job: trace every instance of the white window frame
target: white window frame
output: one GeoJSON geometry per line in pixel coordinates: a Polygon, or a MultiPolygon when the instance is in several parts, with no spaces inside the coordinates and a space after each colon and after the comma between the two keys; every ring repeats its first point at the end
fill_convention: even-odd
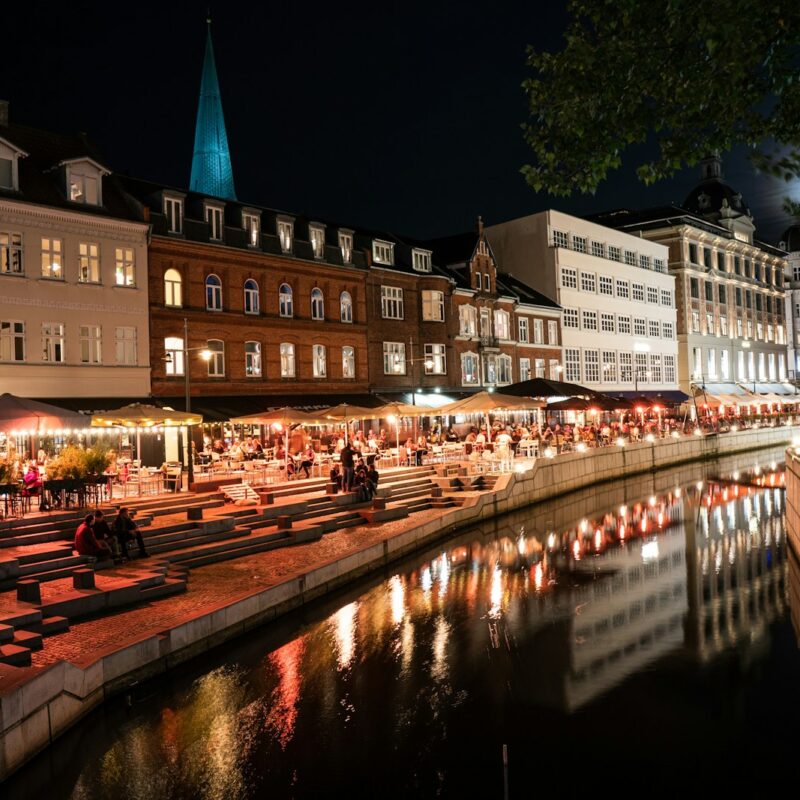
{"type": "Polygon", "coordinates": [[[260,311],[260,292],[258,282],[252,278],[247,278],[244,282],[243,288],[244,300],[244,313],[250,315],[259,315],[260,311]]]}
{"type": "Polygon", "coordinates": [[[54,322],[42,322],[42,361],[48,363],[65,363],[65,327],[64,323],[54,322]]]}
{"type": "Polygon", "coordinates": [[[579,313],[578,309],[572,308],[565,308],[563,314],[563,327],[571,329],[580,329],[580,324],[579,313]]]}
{"type": "Polygon", "coordinates": [[[279,316],[283,318],[293,318],[293,288],[287,283],[282,283],[279,287],[279,316]]]}
{"type": "Polygon", "coordinates": [[[543,320],[539,318],[533,318],[533,344],[544,344],[543,327],[543,320]]]}
{"type": "Polygon", "coordinates": [[[383,319],[389,319],[404,320],[404,298],[403,289],[400,287],[381,285],[381,314],[383,319]]]}
{"type": "Polygon", "coordinates": [[[309,238],[314,258],[320,260],[324,258],[325,252],[325,227],[319,224],[309,224],[309,238]]]}
{"type": "Polygon", "coordinates": [[[345,264],[349,264],[352,262],[353,246],[353,232],[348,230],[340,229],[338,233],[338,240],[343,262],[345,264]]]}
{"type": "Polygon", "coordinates": [[[347,291],[342,291],[340,295],[340,321],[343,323],[353,323],[353,303],[351,294],[347,291]]]}
{"type": "Polygon", "coordinates": [[[292,220],[284,218],[277,218],[277,233],[282,253],[291,253],[293,246],[293,235],[294,223],[292,220]]]}
{"type": "Polygon", "coordinates": [[[559,344],[558,329],[558,325],[557,321],[553,320],[549,320],[547,325],[548,333],[548,344],[557,346],[559,344]]]}
{"type": "Polygon", "coordinates": [[[260,248],[261,238],[260,240],[261,220],[260,213],[255,211],[243,210],[242,215],[243,230],[245,231],[248,248],[260,248]]]}
{"type": "Polygon", "coordinates": [[[79,242],[78,247],[78,283],[87,283],[98,284],[101,282],[100,253],[99,244],[95,242],[79,242]]]}
{"type": "Polygon", "coordinates": [[[519,358],[519,378],[520,382],[523,382],[529,380],[531,376],[530,358],[519,358]]]}
{"type": "Polygon", "coordinates": [[[164,337],[164,348],[166,356],[165,361],[165,374],[168,376],[184,376],[184,353],[185,345],[182,337],[164,337]]]}
{"type": "Polygon", "coordinates": [[[401,342],[391,342],[383,341],[383,366],[385,375],[406,375],[407,365],[405,343],[401,342]]]}
{"type": "Polygon", "coordinates": [[[494,330],[496,338],[507,341],[511,338],[510,333],[510,313],[501,309],[497,309],[494,314],[494,330]]]}
{"type": "Polygon", "coordinates": [[[7,230],[5,231],[0,231],[0,274],[13,275],[24,275],[23,247],[23,237],[22,233],[7,230]]]}
{"type": "Polygon", "coordinates": [[[432,271],[432,255],[431,251],[414,248],[412,251],[412,267],[415,271],[428,273],[432,271]]]}
{"type": "Polygon", "coordinates": [[[80,360],[81,364],[98,365],[102,363],[102,328],[98,325],[79,325],[80,360]]]}
{"type": "Polygon", "coordinates": [[[391,266],[394,265],[394,244],[384,240],[377,240],[373,240],[373,261],[379,264],[387,265],[391,266]]]}
{"type": "Polygon", "coordinates": [[[311,306],[311,319],[315,321],[324,321],[325,317],[325,311],[324,292],[318,287],[314,287],[311,292],[310,300],[311,306]]]}
{"type": "Polygon", "coordinates": [[[461,354],[460,358],[461,362],[461,381],[463,386],[478,386],[481,384],[480,361],[478,354],[473,352],[467,352],[461,354]]]}
{"type": "Polygon", "coordinates": [[[204,206],[204,218],[209,228],[209,239],[213,241],[222,241],[224,236],[224,206],[207,203],[204,206]]]}
{"type": "Polygon", "coordinates": [[[474,337],[478,336],[478,313],[476,307],[468,304],[463,304],[459,306],[459,335],[463,336],[474,337]]]}
{"type": "Polygon", "coordinates": [[[41,237],[41,263],[42,277],[53,280],[64,280],[63,240],[58,238],[50,237],[41,237]]]}
{"type": "Polygon", "coordinates": [[[10,320],[6,319],[0,321],[0,362],[9,363],[24,363],[26,360],[26,347],[25,322],[20,320],[10,320]],[[16,356],[21,353],[20,359],[16,356]]]}
{"type": "Polygon", "coordinates": [[[529,343],[529,318],[524,316],[518,316],[518,341],[521,343],[529,343]]]}
{"type": "Polygon", "coordinates": [[[444,322],[445,315],[444,292],[436,290],[422,290],[422,317],[423,321],[436,322],[444,322]]]}
{"type": "Polygon", "coordinates": [[[245,364],[245,378],[258,378],[262,377],[262,347],[261,342],[254,340],[249,340],[244,342],[245,364]]]}
{"type": "Polygon", "coordinates": [[[207,350],[212,354],[207,363],[207,375],[211,378],[225,378],[225,345],[224,341],[215,339],[209,339],[206,344],[207,350]]]}
{"type": "Polygon", "coordinates": [[[136,287],[136,265],[135,252],[133,248],[125,247],[115,247],[115,285],[119,286],[136,287]]]}
{"type": "Polygon", "coordinates": [[[181,274],[175,267],[171,267],[164,271],[163,281],[164,293],[164,306],[174,308],[181,308],[183,304],[182,301],[182,287],[183,283],[181,274]]]}
{"type": "Polygon", "coordinates": [[[281,378],[294,378],[296,374],[295,344],[285,342],[280,344],[280,370],[281,378]]]}
{"type": "Polygon", "coordinates": [[[163,197],[163,209],[166,221],[167,232],[173,234],[183,234],[184,202],[182,198],[166,195],[163,197]]]}
{"type": "Polygon", "coordinates": [[[119,366],[136,366],[138,363],[138,352],[137,329],[132,326],[120,326],[115,328],[115,363],[119,366]]]}
{"type": "Polygon", "coordinates": [[[356,379],[355,358],[355,348],[352,346],[342,346],[342,375],[343,379],[356,379]]]}
{"type": "Polygon", "coordinates": [[[206,311],[222,312],[223,308],[222,282],[220,277],[214,273],[210,273],[206,277],[204,282],[206,298],[206,311]],[[216,279],[217,283],[213,283],[212,279],[216,279]]]}
{"type": "Polygon", "coordinates": [[[446,375],[446,345],[438,343],[426,343],[424,346],[424,367],[426,375],[446,375]],[[431,366],[427,366],[430,362],[431,366]]]}

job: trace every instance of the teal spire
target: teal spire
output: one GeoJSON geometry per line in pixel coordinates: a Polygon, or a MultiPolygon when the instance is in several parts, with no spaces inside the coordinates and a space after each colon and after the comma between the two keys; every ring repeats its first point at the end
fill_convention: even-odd
{"type": "Polygon", "coordinates": [[[197,116],[190,182],[190,189],[199,193],[234,200],[236,199],[233,176],[211,37],[210,18],[207,18],[208,29],[197,116]]]}

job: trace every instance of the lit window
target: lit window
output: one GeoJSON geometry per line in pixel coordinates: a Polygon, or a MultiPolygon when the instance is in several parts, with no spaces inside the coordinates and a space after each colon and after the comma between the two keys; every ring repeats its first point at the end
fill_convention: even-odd
{"type": "Polygon", "coordinates": [[[63,262],[62,253],[63,247],[62,240],[42,237],[41,242],[41,257],[42,277],[63,280],[63,262]]]}
{"type": "Polygon", "coordinates": [[[519,380],[522,382],[526,381],[530,379],[530,358],[519,358],[519,380]]]}
{"type": "Polygon", "coordinates": [[[282,252],[287,253],[291,252],[293,241],[293,221],[279,219],[277,223],[278,235],[282,252]]]}
{"type": "Polygon", "coordinates": [[[246,377],[262,377],[261,343],[255,341],[245,341],[245,373],[246,377]]]}
{"type": "Polygon", "coordinates": [[[0,361],[9,362],[25,362],[25,323],[22,321],[14,321],[2,320],[0,323],[0,361]]]}
{"type": "Polygon", "coordinates": [[[406,371],[406,367],[405,344],[400,342],[383,342],[384,374],[391,375],[405,375],[406,371]]]}
{"type": "Polygon", "coordinates": [[[23,274],[23,261],[22,234],[9,232],[0,232],[0,273],[9,274],[23,274]]]}
{"type": "Polygon", "coordinates": [[[388,265],[394,265],[393,249],[394,245],[391,243],[379,240],[373,240],[373,260],[377,263],[388,265]]]}
{"type": "Polygon", "coordinates": [[[65,359],[64,346],[64,323],[42,323],[42,361],[52,363],[63,363],[65,359]]]}
{"type": "Polygon", "coordinates": [[[295,377],[295,348],[294,344],[288,343],[282,343],[280,346],[280,351],[281,377],[295,377]]]}
{"type": "Polygon", "coordinates": [[[79,282],[90,283],[98,283],[100,279],[99,245],[95,243],[79,243],[78,258],[78,278],[79,282]]]}
{"type": "Polygon", "coordinates": [[[100,326],[90,325],[81,325],[79,328],[80,352],[80,359],[82,364],[101,364],[101,330],[100,326]]]}
{"type": "Polygon", "coordinates": [[[383,319],[404,319],[404,310],[403,291],[401,287],[381,286],[381,310],[383,319]]]}
{"type": "Polygon", "coordinates": [[[257,282],[252,279],[247,279],[244,284],[244,310],[246,314],[258,315],[260,311],[259,288],[257,282]]]}
{"type": "Polygon", "coordinates": [[[446,374],[446,346],[443,344],[425,344],[424,351],[424,360],[425,374],[430,375],[442,375],[446,374]]]}
{"type": "Polygon", "coordinates": [[[293,293],[292,289],[289,285],[284,283],[279,287],[279,315],[282,317],[293,317],[293,293]]]}
{"type": "Polygon", "coordinates": [[[167,337],[164,339],[165,359],[165,371],[167,376],[177,376],[184,375],[184,340],[180,337],[167,337]]]}
{"type": "Polygon", "coordinates": [[[178,198],[164,196],[164,213],[166,218],[167,232],[181,234],[183,227],[183,200],[178,198]]]}
{"type": "Polygon", "coordinates": [[[115,248],[115,283],[119,286],[133,286],[136,284],[134,252],[132,248],[115,248]]]}
{"type": "Polygon", "coordinates": [[[415,271],[424,272],[430,272],[432,268],[431,257],[431,252],[422,250],[414,249],[412,252],[412,266],[415,271]]]}
{"type": "Polygon", "coordinates": [[[344,346],[342,349],[342,378],[355,378],[355,352],[353,346],[344,346]]]}
{"type": "Polygon", "coordinates": [[[313,320],[321,321],[324,320],[324,299],[323,292],[318,288],[314,288],[311,293],[311,316],[313,320]]]}
{"type": "Polygon", "coordinates": [[[422,317],[424,321],[433,321],[440,322],[444,321],[444,293],[440,291],[426,290],[422,290],[422,317]]]}
{"type": "Polygon", "coordinates": [[[518,317],[518,341],[521,343],[529,343],[529,321],[527,317],[518,317]]]}
{"type": "Polygon", "coordinates": [[[255,212],[243,212],[243,228],[246,234],[247,243],[248,247],[256,248],[260,246],[260,215],[255,212]]]}
{"type": "Polygon", "coordinates": [[[137,337],[136,328],[132,327],[117,327],[115,331],[115,359],[117,365],[134,366],[138,363],[137,350],[137,337]]]}
{"type": "Polygon", "coordinates": [[[225,377],[225,355],[224,342],[220,340],[207,340],[207,348],[210,353],[210,357],[207,365],[208,371],[207,373],[209,377],[225,377]]]}
{"type": "Polygon", "coordinates": [[[313,254],[316,259],[321,259],[324,257],[325,243],[325,237],[324,228],[316,225],[309,225],[309,236],[312,248],[313,254]]]}
{"type": "Polygon", "coordinates": [[[69,196],[71,201],[78,203],[82,203],[92,205],[98,205],[100,201],[99,178],[97,174],[92,175],[80,173],[73,168],[69,168],[69,196]]]}
{"type": "Polygon", "coordinates": [[[340,320],[344,323],[353,323],[353,305],[352,298],[349,292],[345,291],[340,294],[340,320]]]}
{"type": "Polygon", "coordinates": [[[213,274],[207,277],[205,282],[206,290],[206,309],[213,311],[222,311],[222,286],[220,278],[213,274]]]}
{"type": "Polygon", "coordinates": [[[463,336],[473,337],[477,335],[477,310],[474,306],[466,305],[461,305],[459,308],[459,334],[463,336]]]}
{"type": "Polygon", "coordinates": [[[537,318],[533,320],[533,342],[536,344],[543,344],[543,321],[537,318]]]}
{"type": "Polygon", "coordinates": [[[317,378],[326,377],[326,347],[323,345],[312,345],[312,366],[313,376],[317,378]]]}
{"type": "Polygon", "coordinates": [[[340,230],[338,235],[339,245],[342,257],[343,263],[348,264],[352,262],[353,244],[353,235],[351,231],[340,230]]]}
{"type": "Polygon", "coordinates": [[[478,356],[474,353],[465,353],[461,355],[462,385],[480,385],[480,368],[478,356]]]}
{"type": "Polygon", "coordinates": [[[558,325],[556,321],[552,320],[548,322],[548,344],[553,345],[558,345],[558,325]]]}
{"type": "Polygon", "coordinates": [[[496,310],[494,317],[495,336],[499,339],[506,340],[510,339],[510,316],[508,312],[501,310],[496,310]]]}
{"type": "Polygon", "coordinates": [[[182,278],[180,273],[176,269],[170,268],[164,273],[164,291],[165,305],[171,307],[182,307],[182,278]]]}
{"type": "Polygon", "coordinates": [[[499,384],[510,384],[512,381],[512,357],[502,354],[497,357],[497,367],[496,382],[499,384]]]}

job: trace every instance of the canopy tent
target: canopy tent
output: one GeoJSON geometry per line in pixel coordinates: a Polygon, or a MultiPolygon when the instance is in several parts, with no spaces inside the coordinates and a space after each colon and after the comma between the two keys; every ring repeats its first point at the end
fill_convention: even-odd
{"type": "Polygon", "coordinates": [[[42,435],[67,429],[81,429],[87,427],[88,418],[76,412],[70,411],[48,404],[37,401],[21,398],[5,392],[0,397],[0,431],[7,433],[26,433],[32,435],[42,435]]]}
{"type": "Polygon", "coordinates": [[[588,401],[588,407],[591,409],[596,408],[602,411],[617,411],[627,410],[633,408],[633,404],[628,400],[624,398],[601,394],[597,394],[588,401]]]}
{"type": "Polygon", "coordinates": [[[340,421],[344,422],[345,430],[345,442],[349,443],[349,422],[358,419],[362,420],[369,419],[373,419],[373,413],[374,409],[350,404],[345,402],[322,410],[319,414],[323,417],[331,421],[340,421]]]}
{"type": "Polygon", "coordinates": [[[577,384],[562,381],[539,378],[534,378],[503,387],[503,394],[510,395],[545,398],[550,397],[561,397],[580,396],[589,397],[593,396],[593,391],[577,384]]]}
{"type": "Polygon", "coordinates": [[[547,405],[547,412],[573,411],[586,411],[590,406],[589,401],[578,397],[572,397],[560,401],[556,401],[547,405]]]}
{"type": "Polygon", "coordinates": [[[482,391],[461,400],[439,408],[439,413],[444,415],[458,414],[483,413],[486,419],[487,439],[491,441],[491,426],[489,416],[489,411],[529,411],[544,408],[546,403],[534,400],[526,396],[517,396],[494,392],[482,391]]]}

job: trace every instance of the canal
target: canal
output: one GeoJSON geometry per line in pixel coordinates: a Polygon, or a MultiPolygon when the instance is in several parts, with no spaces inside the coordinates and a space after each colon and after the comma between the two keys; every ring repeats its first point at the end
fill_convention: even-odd
{"type": "Polygon", "coordinates": [[[509,798],[605,791],[621,795],[762,791],[785,784],[796,748],[800,707],[800,661],[788,598],[797,579],[783,529],[782,451],[767,451],[600,486],[510,515],[446,541],[383,575],[221,648],[167,676],[143,684],[89,716],[0,789],[2,798],[104,799],[344,797],[503,798],[505,746],[509,798]]]}

